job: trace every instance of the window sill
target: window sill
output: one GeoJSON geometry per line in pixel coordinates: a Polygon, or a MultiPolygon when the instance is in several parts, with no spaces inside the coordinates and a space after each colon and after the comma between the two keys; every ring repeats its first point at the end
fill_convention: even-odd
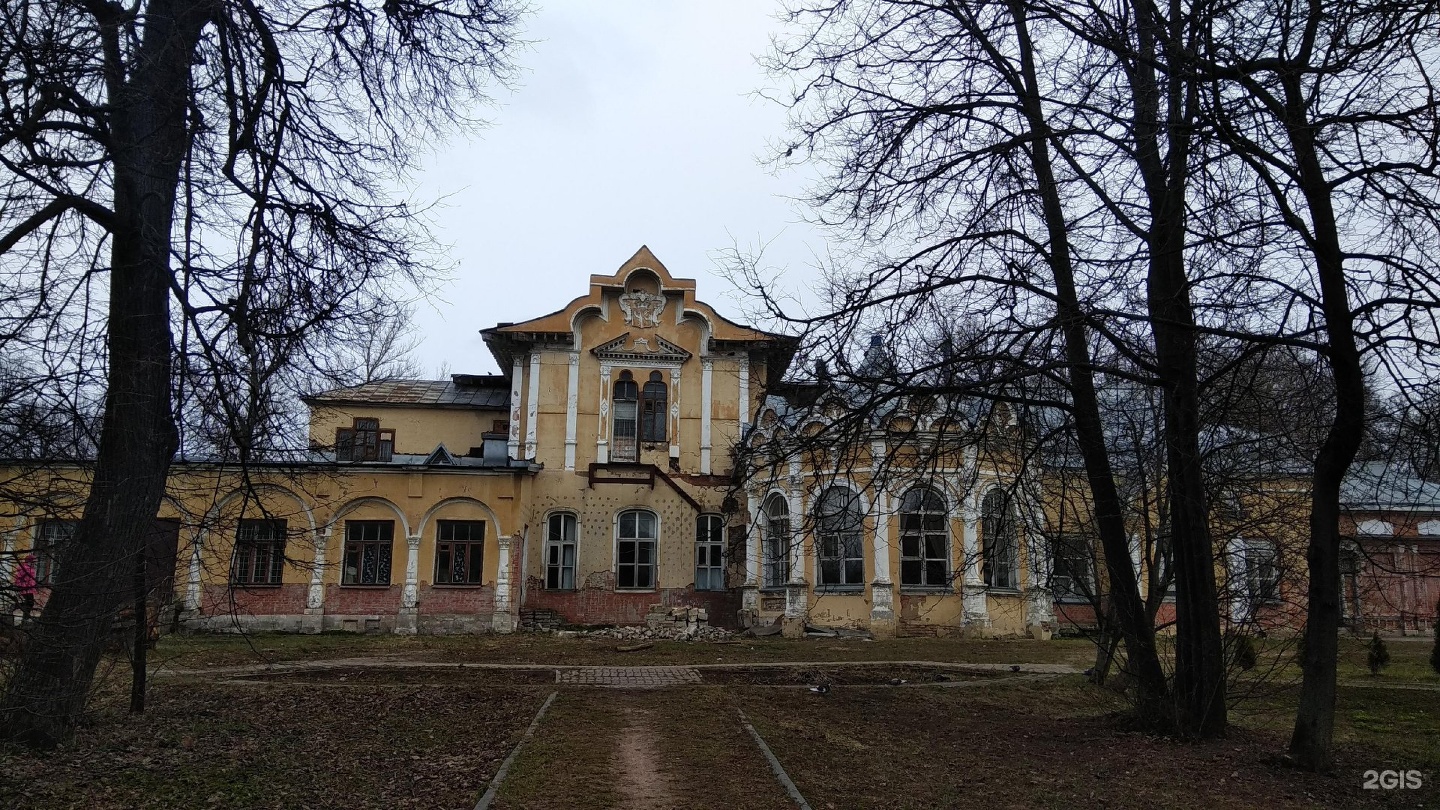
{"type": "Polygon", "coordinates": [[[474,589],[486,587],[486,583],[432,583],[429,587],[441,589],[474,589]]]}
{"type": "Polygon", "coordinates": [[[628,593],[632,594],[643,593],[654,593],[658,592],[658,588],[637,588],[629,587],[625,588],[617,587],[614,592],[621,593],[628,593]]]}
{"type": "Polygon", "coordinates": [[[1070,596],[1055,596],[1053,601],[1057,604],[1070,605],[1078,605],[1089,606],[1094,604],[1090,599],[1084,597],[1070,596]]]}
{"type": "Polygon", "coordinates": [[[357,583],[340,583],[339,587],[346,588],[351,588],[367,590],[375,590],[384,589],[392,587],[390,583],[363,584],[357,583]]]}
{"type": "Polygon", "coordinates": [[[903,595],[952,595],[956,593],[954,588],[942,586],[901,585],[899,591],[903,595]]]}
{"type": "Polygon", "coordinates": [[[231,589],[238,590],[269,589],[279,589],[284,583],[232,583],[228,584],[231,589]]]}
{"type": "Polygon", "coordinates": [[[783,594],[787,591],[787,587],[783,585],[770,585],[766,586],[762,586],[759,590],[761,594],[783,594]]]}
{"type": "Polygon", "coordinates": [[[984,586],[987,593],[998,595],[1012,595],[1019,596],[1022,591],[1017,587],[984,586]]]}
{"type": "Polygon", "coordinates": [[[815,593],[828,594],[853,595],[859,595],[864,593],[865,585],[819,585],[815,587],[815,593]]]}

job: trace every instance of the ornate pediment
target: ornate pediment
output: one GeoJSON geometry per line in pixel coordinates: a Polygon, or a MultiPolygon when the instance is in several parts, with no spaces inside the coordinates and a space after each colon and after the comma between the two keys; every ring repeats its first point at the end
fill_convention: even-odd
{"type": "Polygon", "coordinates": [[[643,335],[632,338],[632,334],[628,332],[592,349],[592,353],[602,360],[629,362],[675,364],[682,364],[693,356],[692,353],[656,334],[643,335]]]}

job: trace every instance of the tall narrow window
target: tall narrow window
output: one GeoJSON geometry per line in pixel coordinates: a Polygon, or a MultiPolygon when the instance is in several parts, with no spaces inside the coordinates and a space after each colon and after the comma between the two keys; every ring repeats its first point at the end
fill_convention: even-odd
{"type": "Polygon", "coordinates": [[[238,528],[231,573],[231,584],[238,586],[277,586],[282,584],[286,527],[285,520],[255,519],[241,519],[238,528]]]}
{"type": "Polygon", "coordinates": [[[771,495],[765,504],[763,522],[764,587],[777,588],[785,585],[790,575],[790,548],[791,538],[788,506],[784,497],[777,493],[771,495]]]}
{"type": "Polygon", "coordinates": [[[1097,595],[1095,586],[1093,545],[1088,537],[1078,534],[1065,534],[1055,537],[1052,546],[1052,560],[1051,589],[1054,599],[1065,602],[1087,602],[1097,595]]]}
{"type": "Polygon", "coordinates": [[[1262,540],[1246,540],[1245,545],[1245,556],[1248,588],[1251,604],[1256,605],[1275,603],[1280,600],[1280,569],[1276,546],[1273,542],[1262,540]]]}
{"type": "Polygon", "coordinates": [[[43,585],[51,584],[54,580],[57,560],[61,549],[73,539],[78,526],[78,521],[70,520],[43,520],[37,526],[34,551],[36,556],[35,568],[36,582],[43,585]]]}
{"type": "Polygon", "coordinates": [[[628,510],[619,515],[619,531],[617,541],[617,588],[646,589],[655,587],[656,555],[657,540],[656,527],[657,518],[652,512],[638,510],[628,510]]]}
{"type": "Polygon", "coordinates": [[[393,532],[393,521],[346,521],[344,566],[342,576],[342,585],[390,585],[393,532]]]}
{"type": "Polygon", "coordinates": [[[832,485],[823,493],[816,508],[816,530],[819,562],[817,583],[822,586],[862,586],[864,579],[863,544],[864,516],[858,495],[846,487],[832,485]]]}
{"type": "Polygon", "coordinates": [[[668,414],[668,393],[661,371],[655,371],[650,374],[641,394],[641,421],[640,426],[641,440],[645,442],[658,443],[666,441],[666,429],[668,414]]]}
{"type": "Polygon", "coordinates": [[[988,587],[1006,589],[1018,588],[1018,541],[1013,510],[1008,494],[997,489],[988,493],[983,500],[981,509],[982,557],[984,581],[988,587]]]}
{"type": "Polygon", "coordinates": [[[552,590],[575,590],[577,543],[577,523],[575,514],[565,513],[557,513],[550,516],[547,523],[545,554],[546,568],[546,588],[552,590]]]}
{"type": "Polygon", "coordinates": [[[484,537],[485,539],[485,521],[467,521],[441,520],[437,522],[436,539],[436,567],[434,583],[448,585],[482,585],[484,537]]]}
{"type": "Polygon", "coordinates": [[[704,514],[697,517],[696,544],[696,562],[695,585],[696,590],[724,590],[723,542],[724,538],[724,519],[722,515],[704,514]]]}
{"type": "Polygon", "coordinates": [[[638,460],[637,426],[638,388],[630,371],[622,371],[613,386],[612,407],[613,420],[612,441],[612,460],[619,462],[634,462],[638,460]]]}
{"type": "Polygon", "coordinates": [[[950,560],[947,507],[944,499],[935,491],[926,487],[917,487],[908,491],[900,502],[901,586],[936,588],[949,586],[950,578],[950,560]]]}

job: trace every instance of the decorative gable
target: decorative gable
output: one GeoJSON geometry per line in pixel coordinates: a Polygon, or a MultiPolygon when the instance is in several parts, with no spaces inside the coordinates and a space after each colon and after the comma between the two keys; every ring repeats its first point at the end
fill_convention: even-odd
{"type": "Polygon", "coordinates": [[[667,365],[681,365],[692,357],[692,353],[657,334],[653,334],[632,338],[631,333],[627,332],[592,349],[592,353],[602,361],[667,365]]]}

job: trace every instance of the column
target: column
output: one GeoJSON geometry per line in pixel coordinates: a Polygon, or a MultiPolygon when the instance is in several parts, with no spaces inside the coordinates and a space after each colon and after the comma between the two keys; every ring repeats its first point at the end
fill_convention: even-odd
{"type": "Polygon", "coordinates": [[[742,628],[750,626],[756,622],[759,608],[759,563],[761,524],[760,504],[753,494],[747,493],[747,505],[746,514],[749,522],[746,528],[744,553],[745,579],[741,586],[742,599],[739,624],[742,628]]]}
{"type": "Polygon", "coordinates": [[[536,458],[537,446],[537,435],[538,401],[540,393],[540,371],[541,363],[540,352],[534,351],[530,354],[528,389],[528,397],[526,423],[526,435],[525,458],[532,461],[536,458]]]}
{"type": "Polygon", "coordinates": [[[792,461],[789,466],[789,477],[788,500],[790,511],[791,538],[789,544],[790,575],[786,587],[785,634],[791,636],[803,635],[803,622],[808,612],[808,584],[805,578],[804,562],[803,535],[798,529],[806,524],[801,491],[803,482],[798,461],[792,461]]]}
{"type": "Polygon", "coordinates": [[[512,601],[511,554],[512,536],[498,536],[497,541],[498,550],[496,583],[492,617],[492,631],[500,633],[509,633],[515,630],[515,618],[512,612],[512,601]]]}
{"type": "Polygon", "coordinates": [[[973,494],[962,507],[963,535],[963,561],[964,571],[963,594],[963,622],[966,627],[986,628],[990,626],[986,590],[981,571],[982,554],[979,546],[978,529],[978,514],[973,502],[973,494]]]}
{"type": "Polygon", "coordinates": [[[749,366],[749,353],[742,353],[739,359],[738,383],[739,387],[739,404],[737,440],[742,440],[746,438],[745,428],[750,421],[749,366]]]}
{"type": "Polygon", "coordinates": [[[305,612],[305,616],[302,620],[302,632],[317,633],[323,630],[323,622],[325,589],[323,579],[332,527],[327,526],[315,531],[312,535],[314,554],[305,612]]]}
{"type": "Polygon", "coordinates": [[[596,462],[601,464],[608,463],[609,407],[611,392],[611,368],[602,364],[601,371],[598,414],[596,457],[596,462]]]}
{"type": "Polygon", "coordinates": [[[405,579],[402,594],[401,605],[395,628],[397,634],[414,635],[418,630],[418,556],[422,537],[418,535],[407,536],[407,557],[405,579]]]}
{"type": "Polygon", "coordinates": [[[570,352],[568,358],[567,402],[566,421],[565,458],[565,470],[574,470],[576,465],[577,430],[578,388],[579,369],[578,364],[580,355],[576,352],[570,352]]]}
{"type": "Polygon", "coordinates": [[[523,366],[522,359],[518,356],[513,360],[512,373],[510,414],[509,429],[507,447],[508,457],[513,459],[519,458],[520,444],[519,445],[522,398],[521,387],[523,379],[523,366]]]}
{"type": "Polygon", "coordinates": [[[890,559],[889,555],[890,529],[889,515],[891,508],[890,497],[882,488],[876,492],[873,510],[875,530],[873,537],[873,563],[875,573],[871,588],[872,603],[870,621],[872,633],[890,634],[895,621],[894,606],[894,584],[890,577],[890,559]]]}
{"type": "Polygon", "coordinates": [[[700,442],[700,474],[707,475],[711,473],[711,416],[713,379],[713,359],[706,357],[701,359],[702,375],[700,442]]]}
{"type": "Polygon", "coordinates": [[[191,553],[187,575],[187,585],[184,606],[185,611],[191,618],[199,618],[201,609],[201,578],[202,550],[207,532],[202,528],[196,531],[192,544],[191,553]]]}
{"type": "MultiPolygon", "coordinates": [[[[1027,530],[1028,576],[1025,584],[1026,618],[1027,629],[1036,640],[1049,640],[1054,627],[1053,596],[1048,586],[1050,569],[1049,554],[1042,536],[1034,540],[1028,540],[1040,532],[1027,530]]],[[[1043,525],[1037,520],[1036,510],[1030,510],[1031,520],[1026,522],[1031,526],[1043,525]]]]}

